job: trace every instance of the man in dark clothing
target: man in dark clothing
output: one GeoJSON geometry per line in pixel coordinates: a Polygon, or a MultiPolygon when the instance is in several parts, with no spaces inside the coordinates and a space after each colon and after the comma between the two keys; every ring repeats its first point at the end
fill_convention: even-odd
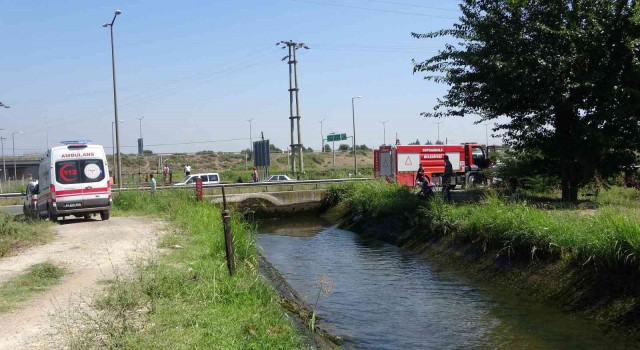
{"type": "Polygon", "coordinates": [[[418,182],[422,183],[422,182],[424,179],[424,170],[421,164],[420,163],[416,176],[416,182],[418,182]]]}
{"type": "Polygon", "coordinates": [[[444,173],[443,174],[442,179],[442,183],[443,199],[448,202],[452,201],[451,200],[450,186],[451,180],[453,173],[452,165],[447,155],[444,155],[445,165],[444,173]]]}

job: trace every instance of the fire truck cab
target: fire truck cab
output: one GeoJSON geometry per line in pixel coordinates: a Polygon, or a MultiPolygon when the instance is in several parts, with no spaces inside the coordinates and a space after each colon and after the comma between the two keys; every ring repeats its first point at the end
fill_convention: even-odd
{"type": "Polygon", "coordinates": [[[484,177],[482,170],[490,165],[486,152],[479,143],[466,143],[454,145],[397,145],[394,149],[390,146],[383,146],[374,151],[374,173],[376,177],[389,178],[394,178],[397,183],[408,186],[414,186],[416,181],[416,173],[421,164],[426,175],[435,186],[442,186],[442,176],[445,166],[444,156],[447,155],[453,167],[453,174],[450,185],[472,186],[483,181],[484,177]]]}

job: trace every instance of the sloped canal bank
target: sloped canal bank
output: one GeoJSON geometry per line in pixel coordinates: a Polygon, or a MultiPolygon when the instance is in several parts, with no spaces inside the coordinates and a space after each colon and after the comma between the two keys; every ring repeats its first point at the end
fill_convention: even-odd
{"type": "Polygon", "coordinates": [[[525,295],[517,295],[488,281],[476,280],[449,265],[380,241],[337,228],[332,223],[311,217],[260,222],[258,240],[262,253],[283,275],[319,314],[333,328],[332,333],[345,338],[344,348],[353,349],[510,349],[515,348],[538,349],[623,349],[636,348],[636,342],[620,333],[603,331],[593,322],[569,315],[531,300],[525,295]],[[334,285],[333,293],[318,298],[318,279],[334,285]]]}

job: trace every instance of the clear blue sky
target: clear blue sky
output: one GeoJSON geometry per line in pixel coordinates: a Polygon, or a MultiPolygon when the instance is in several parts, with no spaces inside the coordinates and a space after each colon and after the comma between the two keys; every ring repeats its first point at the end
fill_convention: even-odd
{"type": "MultiPolygon", "coordinates": [[[[12,108],[0,110],[6,154],[11,152],[11,131],[24,131],[15,137],[16,154],[44,152],[48,137],[50,147],[62,140],[88,139],[111,148],[111,130],[114,119],[109,29],[101,25],[111,21],[116,8],[122,11],[114,26],[118,97],[122,152],[135,153],[141,116],[145,148],[155,152],[238,151],[249,147],[249,119],[253,117],[252,134],[255,141],[261,133],[279,148],[285,149],[290,142],[288,76],[288,65],[280,60],[286,53],[273,44],[281,40],[305,42],[312,49],[300,53],[298,66],[302,122],[302,142],[317,151],[321,143],[320,120],[325,119],[322,131],[352,134],[351,96],[363,95],[356,103],[356,142],[373,148],[383,143],[383,121],[390,120],[386,125],[386,143],[392,143],[396,133],[402,142],[435,140],[437,136],[436,120],[420,117],[419,112],[430,110],[447,88],[412,74],[411,59],[422,60],[443,47],[444,41],[413,39],[410,32],[426,32],[449,27],[459,15],[456,1],[412,0],[371,1],[365,0],[171,1],[26,1],[0,0],[0,31],[2,38],[0,100],[12,108]],[[186,145],[179,143],[211,141],[186,145]]],[[[485,143],[485,126],[473,124],[474,118],[442,120],[439,138],[457,142],[474,141],[485,143]]]]}

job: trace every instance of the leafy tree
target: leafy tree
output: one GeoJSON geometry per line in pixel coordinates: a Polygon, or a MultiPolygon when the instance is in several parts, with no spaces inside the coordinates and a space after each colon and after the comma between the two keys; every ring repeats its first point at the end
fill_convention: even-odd
{"type": "Polygon", "coordinates": [[[313,153],[313,149],[310,147],[304,148],[303,146],[303,152],[309,153],[313,153]]]}
{"type": "Polygon", "coordinates": [[[269,147],[270,149],[270,153],[282,153],[282,150],[277,147],[273,144],[270,143],[269,147]]]}
{"type": "Polygon", "coordinates": [[[332,150],[330,145],[326,144],[324,146],[324,152],[331,152],[332,150]]]}
{"type": "Polygon", "coordinates": [[[347,144],[340,144],[339,146],[339,150],[342,151],[347,151],[351,150],[351,147],[347,144]]]}
{"type": "Polygon", "coordinates": [[[371,149],[367,146],[364,144],[360,145],[356,145],[356,150],[363,151],[370,151],[371,149]]]}
{"type": "Polygon", "coordinates": [[[444,145],[444,142],[440,140],[436,140],[435,143],[435,145],[444,145]]]}
{"type": "Polygon", "coordinates": [[[151,150],[143,150],[143,155],[153,155],[153,151],[151,150]]]}
{"type": "Polygon", "coordinates": [[[453,28],[425,34],[413,34],[416,38],[453,37],[459,44],[448,45],[436,55],[422,62],[414,62],[414,72],[427,72],[426,79],[449,84],[449,91],[427,115],[435,117],[477,115],[482,123],[502,116],[508,119],[494,128],[516,152],[540,156],[540,161],[550,164],[549,171],[561,178],[562,200],[576,200],[579,188],[589,182],[596,173],[607,176],[631,166],[635,158],[633,153],[640,150],[639,102],[640,66],[640,10],[635,0],[463,0],[460,6],[463,14],[453,28]]]}
{"type": "Polygon", "coordinates": [[[429,140],[428,139],[425,143],[425,145],[433,145],[433,143],[429,140]]]}
{"type": "Polygon", "coordinates": [[[414,142],[410,142],[409,145],[419,145],[421,144],[419,140],[420,139],[416,139],[416,141],[414,142]]]}

